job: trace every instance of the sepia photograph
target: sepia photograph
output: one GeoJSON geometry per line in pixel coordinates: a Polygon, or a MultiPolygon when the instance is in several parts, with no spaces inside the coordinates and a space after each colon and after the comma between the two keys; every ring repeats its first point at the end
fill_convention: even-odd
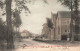
{"type": "Polygon", "coordinates": [[[80,0],[0,0],[0,51],[80,51],[80,0]]]}

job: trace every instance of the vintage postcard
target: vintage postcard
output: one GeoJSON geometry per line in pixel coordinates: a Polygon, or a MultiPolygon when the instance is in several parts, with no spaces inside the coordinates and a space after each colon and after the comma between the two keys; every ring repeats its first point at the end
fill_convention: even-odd
{"type": "Polygon", "coordinates": [[[0,0],[0,51],[79,51],[80,49],[80,0],[0,0]]]}

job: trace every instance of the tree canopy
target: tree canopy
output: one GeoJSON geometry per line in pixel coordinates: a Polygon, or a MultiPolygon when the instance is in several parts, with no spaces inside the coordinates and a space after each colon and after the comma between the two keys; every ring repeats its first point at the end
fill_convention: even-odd
{"type": "MultiPolygon", "coordinates": [[[[58,2],[59,2],[63,5],[69,7],[67,8],[71,9],[71,1],[72,1],[72,8],[75,9],[76,7],[74,6],[76,6],[76,2],[80,3],[78,2],[80,1],[76,0],[58,0],[58,2]]],[[[78,7],[80,5],[78,4],[77,4],[78,7]]]]}
{"type": "Polygon", "coordinates": [[[15,10],[15,12],[13,12],[13,16],[14,20],[13,21],[13,25],[17,26],[15,27],[20,27],[22,23],[20,16],[20,13],[19,15],[18,10],[15,10]]]}
{"type": "Polygon", "coordinates": [[[53,24],[50,18],[46,18],[47,20],[47,24],[49,28],[53,28],[53,24]]]}

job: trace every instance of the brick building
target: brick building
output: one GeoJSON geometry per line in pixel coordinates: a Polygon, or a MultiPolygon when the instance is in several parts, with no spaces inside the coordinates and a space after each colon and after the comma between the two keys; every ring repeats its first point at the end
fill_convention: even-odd
{"type": "Polygon", "coordinates": [[[56,26],[56,33],[55,31],[56,36],[56,40],[67,40],[68,36],[69,38],[70,30],[70,25],[71,19],[71,15],[69,11],[60,11],[58,12],[57,13],[56,26]]]}
{"type": "MultiPolygon", "coordinates": [[[[70,35],[70,30],[71,26],[70,28],[71,20],[71,15],[70,11],[58,11],[57,14],[55,14],[51,13],[51,20],[53,24],[53,29],[51,29],[51,33],[48,33],[50,32],[45,30],[47,30],[48,30],[49,27],[45,27],[48,25],[46,23],[46,26],[42,26],[46,28],[44,29],[43,27],[44,31],[41,32],[44,32],[45,31],[45,37],[47,35],[49,36],[47,37],[52,37],[48,39],[53,40],[66,40],[70,39],[71,33],[70,35]],[[47,34],[46,33],[47,32],[47,34]]],[[[73,31],[72,29],[73,33],[73,37],[74,35],[73,39],[75,40],[76,39],[75,26],[75,20],[73,20],[73,31]]],[[[78,40],[80,40],[79,36],[80,37],[79,33],[77,37],[78,37],[78,40]]],[[[80,14],[79,13],[79,15],[80,15],[80,14]]],[[[74,18],[74,17],[73,16],[73,18],[74,18]]]]}

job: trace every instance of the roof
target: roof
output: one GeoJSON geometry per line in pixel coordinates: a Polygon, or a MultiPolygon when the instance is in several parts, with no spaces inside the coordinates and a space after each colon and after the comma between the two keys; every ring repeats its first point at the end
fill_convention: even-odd
{"type": "Polygon", "coordinates": [[[61,17],[66,18],[72,17],[71,16],[71,15],[70,11],[58,11],[58,13],[61,17]]]}
{"type": "Polygon", "coordinates": [[[20,33],[26,33],[27,31],[28,30],[24,30],[20,33]]]}
{"type": "MultiPolygon", "coordinates": [[[[52,18],[53,16],[56,20],[57,18],[58,14],[59,15],[63,18],[70,18],[71,16],[71,12],[69,11],[58,11],[57,14],[51,12],[52,18]]],[[[79,13],[80,15],[80,10],[79,13]]],[[[73,14],[74,14],[74,13],[73,12],[73,14]]]]}

